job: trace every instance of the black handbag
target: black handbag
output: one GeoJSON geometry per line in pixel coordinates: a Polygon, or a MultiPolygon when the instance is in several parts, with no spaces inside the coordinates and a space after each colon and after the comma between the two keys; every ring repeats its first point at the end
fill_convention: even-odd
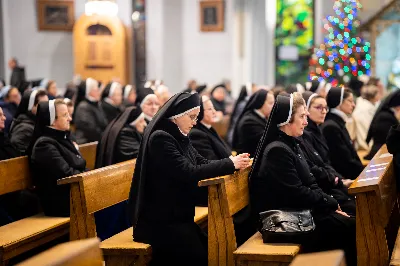
{"type": "Polygon", "coordinates": [[[301,244],[306,242],[314,231],[316,227],[310,210],[293,211],[281,210],[268,210],[260,213],[260,226],[259,230],[262,235],[263,241],[265,243],[294,243],[301,244]]]}

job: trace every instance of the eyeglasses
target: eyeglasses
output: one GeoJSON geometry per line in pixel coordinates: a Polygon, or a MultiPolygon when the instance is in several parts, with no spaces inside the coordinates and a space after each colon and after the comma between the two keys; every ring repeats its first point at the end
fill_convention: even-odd
{"type": "Polygon", "coordinates": [[[198,119],[197,115],[191,115],[187,114],[192,121],[193,122],[197,122],[198,120],[198,119]]]}
{"type": "Polygon", "coordinates": [[[328,112],[328,107],[320,105],[318,106],[314,106],[312,107],[321,112],[324,110],[327,112],[328,112]]]}
{"type": "Polygon", "coordinates": [[[216,111],[216,109],[212,107],[205,109],[205,111],[216,111]]]}

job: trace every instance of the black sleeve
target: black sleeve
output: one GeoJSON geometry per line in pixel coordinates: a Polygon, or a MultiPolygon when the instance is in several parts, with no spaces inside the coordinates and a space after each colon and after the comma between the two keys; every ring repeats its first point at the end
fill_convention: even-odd
{"type": "Polygon", "coordinates": [[[323,133],[327,141],[328,146],[330,151],[330,157],[333,165],[336,170],[344,175],[346,174],[345,178],[353,179],[357,178],[364,168],[359,158],[354,156],[346,145],[345,141],[341,136],[341,132],[339,128],[335,126],[331,126],[327,125],[327,126],[323,128],[323,133]]]}
{"type": "Polygon", "coordinates": [[[191,141],[193,146],[201,156],[209,160],[217,160],[219,159],[217,155],[215,153],[213,149],[213,147],[207,135],[203,132],[199,130],[193,130],[190,134],[190,139],[191,141]]]}
{"type": "Polygon", "coordinates": [[[209,161],[200,156],[194,148],[192,149],[196,154],[197,165],[192,164],[189,159],[179,152],[176,141],[172,137],[159,134],[152,134],[149,145],[150,149],[150,153],[153,153],[152,157],[156,160],[162,161],[164,165],[168,167],[168,171],[175,173],[174,177],[180,182],[189,183],[195,182],[197,187],[197,182],[204,179],[216,177],[234,173],[234,164],[229,158],[213,161],[209,161]]]}
{"type": "Polygon", "coordinates": [[[84,132],[84,137],[89,141],[87,142],[95,141],[99,141],[101,138],[102,131],[101,130],[97,124],[97,122],[96,118],[94,114],[92,114],[92,110],[86,105],[87,106],[82,106],[76,110],[77,115],[76,116],[75,123],[77,130],[84,132]]]}
{"type": "Polygon", "coordinates": [[[13,146],[15,147],[23,154],[25,153],[29,145],[32,138],[33,132],[33,127],[28,126],[24,123],[20,123],[14,127],[10,140],[13,146]]]}
{"type": "Polygon", "coordinates": [[[337,201],[322,191],[316,184],[309,186],[305,186],[300,179],[297,172],[294,159],[286,149],[282,147],[273,147],[266,155],[264,167],[259,169],[259,171],[269,171],[274,174],[270,174],[271,181],[276,187],[278,191],[284,191],[296,202],[304,208],[315,209],[328,207],[333,210],[336,210],[338,205],[337,201]],[[269,170],[263,169],[267,167],[271,168],[269,170]]]}
{"type": "Polygon", "coordinates": [[[122,129],[124,130],[121,130],[117,141],[117,157],[119,162],[121,162],[137,158],[139,151],[140,143],[135,137],[131,131],[122,129]]]}
{"type": "Polygon", "coordinates": [[[262,136],[264,131],[265,125],[262,125],[256,121],[252,119],[246,119],[241,126],[241,130],[242,132],[241,137],[243,137],[247,139],[244,141],[246,146],[252,150],[240,150],[237,152],[244,153],[249,153],[254,158],[258,143],[262,136]]]}
{"type": "Polygon", "coordinates": [[[31,159],[33,164],[34,164],[36,169],[46,169],[46,171],[52,173],[55,179],[59,178],[58,177],[62,178],[78,174],[81,172],[75,169],[70,166],[62,156],[55,145],[46,141],[41,141],[39,140],[36,144],[33,150],[31,159]]]}

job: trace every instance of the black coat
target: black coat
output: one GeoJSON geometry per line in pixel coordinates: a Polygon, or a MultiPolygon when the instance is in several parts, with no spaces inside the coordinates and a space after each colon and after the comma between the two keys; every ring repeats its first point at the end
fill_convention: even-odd
{"type": "Polygon", "coordinates": [[[302,138],[315,150],[325,163],[330,164],[329,152],[329,148],[326,140],[323,134],[322,133],[321,129],[316,123],[309,119],[308,124],[304,131],[302,138]]]}
{"type": "Polygon", "coordinates": [[[20,154],[25,154],[26,151],[32,139],[33,134],[35,125],[35,120],[34,122],[35,117],[33,114],[29,113],[27,114],[23,114],[19,115],[16,119],[14,119],[10,129],[10,140],[13,145],[22,153],[20,154]]]}
{"type": "Polygon", "coordinates": [[[197,151],[200,155],[209,160],[218,160],[222,159],[227,158],[231,155],[231,150],[227,144],[222,140],[213,127],[209,129],[201,123],[199,121],[196,126],[191,130],[189,136],[193,146],[197,151]]]}
{"type": "Polygon", "coordinates": [[[369,132],[372,140],[373,140],[373,145],[370,152],[365,158],[371,160],[378,151],[385,142],[391,127],[399,124],[399,123],[394,114],[393,111],[388,108],[383,108],[380,112],[376,114],[376,116],[370,126],[369,132]]]}
{"type": "Polygon", "coordinates": [[[393,154],[394,166],[394,170],[396,178],[397,186],[397,190],[400,191],[400,140],[400,127],[399,125],[397,126],[392,126],[389,132],[387,139],[387,148],[390,153],[393,154]]]}
{"type": "Polygon", "coordinates": [[[85,100],[80,103],[75,111],[76,114],[75,119],[76,132],[75,134],[79,145],[80,144],[97,141],[101,140],[101,136],[107,125],[107,120],[103,111],[99,104],[95,102],[85,100]]]}
{"type": "Polygon", "coordinates": [[[38,190],[38,194],[42,204],[45,215],[52,216],[57,216],[68,217],[70,214],[70,185],[57,186],[57,180],[84,172],[86,166],[86,162],[79,152],[75,147],[69,137],[68,133],[50,128],[45,128],[43,135],[35,142],[30,159],[30,165],[34,179],[34,183],[38,190]]]}
{"type": "Polygon", "coordinates": [[[143,206],[134,232],[135,241],[151,244],[153,249],[153,261],[155,265],[165,265],[166,258],[175,265],[207,265],[207,242],[194,222],[195,208],[195,196],[198,182],[203,179],[234,173],[234,166],[231,160],[227,158],[219,161],[209,161],[202,157],[193,147],[189,138],[182,135],[177,126],[168,120],[164,120],[160,126],[150,136],[147,148],[148,152],[145,189],[143,206]]]}
{"type": "Polygon", "coordinates": [[[4,132],[0,132],[0,160],[4,160],[14,158],[20,156],[20,152],[12,145],[8,137],[6,136],[5,136],[4,132]]]}
{"type": "Polygon", "coordinates": [[[10,80],[10,85],[14,87],[18,88],[21,94],[22,95],[24,91],[23,89],[23,85],[26,80],[25,73],[25,69],[22,67],[20,67],[16,66],[12,71],[11,77],[10,80]]]}
{"type": "Polygon", "coordinates": [[[349,214],[356,215],[355,203],[354,198],[348,194],[348,190],[343,184],[342,180],[342,176],[331,166],[323,161],[322,157],[319,154],[314,148],[311,143],[309,143],[303,138],[307,134],[311,134],[308,132],[304,132],[303,137],[299,138],[301,150],[302,150],[311,172],[314,176],[319,187],[326,193],[333,196],[338,202],[343,210],[349,214]],[[336,177],[338,177],[338,182],[339,183],[335,184],[336,177]]]}
{"type": "Polygon", "coordinates": [[[113,164],[137,158],[139,152],[140,144],[142,139],[142,135],[136,129],[136,128],[129,125],[126,125],[120,132],[117,139],[114,160],[113,164]]]}
{"type": "MultiPolygon", "coordinates": [[[[189,136],[193,146],[197,151],[200,155],[209,160],[218,160],[227,158],[231,155],[231,151],[225,142],[221,139],[213,127],[209,129],[205,126],[199,122],[198,122],[196,126],[191,130],[189,136]]],[[[208,187],[203,187],[198,189],[198,193],[196,201],[196,205],[201,206],[208,206],[208,187]]]]}
{"type": "Polygon", "coordinates": [[[335,170],[341,174],[345,178],[356,179],[363,170],[364,168],[353,145],[348,132],[345,126],[345,122],[342,118],[335,114],[328,113],[325,121],[322,127],[322,131],[325,138],[327,142],[329,149],[329,155],[331,163],[335,170]]]}
{"type": "Polygon", "coordinates": [[[108,122],[109,123],[113,120],[121,113],[121,109],[118,107],[116,107],[104,100],[101,103],[101,107],[105,115],[108,122]]]}
{"type": "Polygon", "coordinates": [[[252,158],[255,154],[258,144],[263,134],[267,121],[266,119],[259,116],[259,115],[253,111],[255,110],[251,110],[246,113],[243,116],[238,122],[237,131],[235,139],[237,139],[237,143],[233,143],[234,149],[239,153],[237,154],[244,153],[249,153],[252,158]]]}
{"type": "Polygon", "coordinates": [[[267,145],[262,155],[260,168],[258,169],[258,173],[254,173],[250,181],[250,195],[252,210],[255,215],[263,211],[277,209],[311,209],[318,213],[327,213],[335,211],[338,207],[338,203],[334,198],[323,192],[321,188],[317,185],[315,178],[311,172],[304,155],[300,149],[298,140],[280,131],[278,140],[267,145]],[[288,145],[283,147],[282,143],[288,145]]]}

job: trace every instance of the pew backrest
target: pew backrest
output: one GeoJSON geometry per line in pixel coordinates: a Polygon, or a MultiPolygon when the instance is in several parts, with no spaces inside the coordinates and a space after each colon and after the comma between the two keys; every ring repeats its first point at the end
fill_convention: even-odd
{"type": "Polygon", "coordinates": [[[20,266],[90,266],[103,266],[103,259],[101,251],[99,246],[100,242],[98,238],[92,238],[90,239],[69,242],[60,244],[23,262],[17,265],[20,266]]]}
{"type": "MultiPolygon", "coordinates": [[[[14,158],[0,161],[0,195],[8,193],[22,190],[32,188],[33,183],[32,181],[32,177],[29,166],[29,161],[27,156],[23,156],[14,158]]],[[[87,162],[87,166],[89,169],[93,169],[96,155],[97,142],[94,142],[85,144],[79,146],[81,153],[83,157],[87,162]]]]}
{"type": "Polygon", "coordinates": [[[356,235],[357,249],[358,265],[387,265],[389,258],[389,250],[387,238],[385,231],[393,225],[388,223],[391,221],[392,213],[395,208],[397,200],[397,193],[396,182],[394,174],[393,157],[388,151],[386,145],[383,145],[378,152],[368,164],[360,175],[353,183],[348,190],[350,194],[356,196],[356,205],[357,209],[356,222],[356,235]]]}
{"type": "Polygon", "coordinates": [[[82,155],[82,156],[86,161],[86,168],[93,170],[95,167],[96,155],[96,151],[98,143],[97,141],[95,142],[87,143],[79,145],[79,150],[82,155]]]}
{"type": "Polygon", "coordinates": [[[234,265],[234,259],[233,254],[237,246],[232,216],[247,206],[249,202],[248,175],[250,170],[250,166],[246,169],[241,171],[235,172],[235,174],[204,180],[199,182],[200,187],[208,186],[208,213],[209,217],[208,222],[208,250],[209,262],[220,261],[219,265],[230,265],[234,265]]]}
{"type": "Polygon", "coordinates": [[[128,199],[133,174],[135,167],[136,159],[124,162],[90,171],[80,174],[62,179],[58,181],[58,185],[71,185],[71,221],[70,236],[71,240],[83,239],[96,237],[96,229],[94,217],[94,213],[128,199]]]}

